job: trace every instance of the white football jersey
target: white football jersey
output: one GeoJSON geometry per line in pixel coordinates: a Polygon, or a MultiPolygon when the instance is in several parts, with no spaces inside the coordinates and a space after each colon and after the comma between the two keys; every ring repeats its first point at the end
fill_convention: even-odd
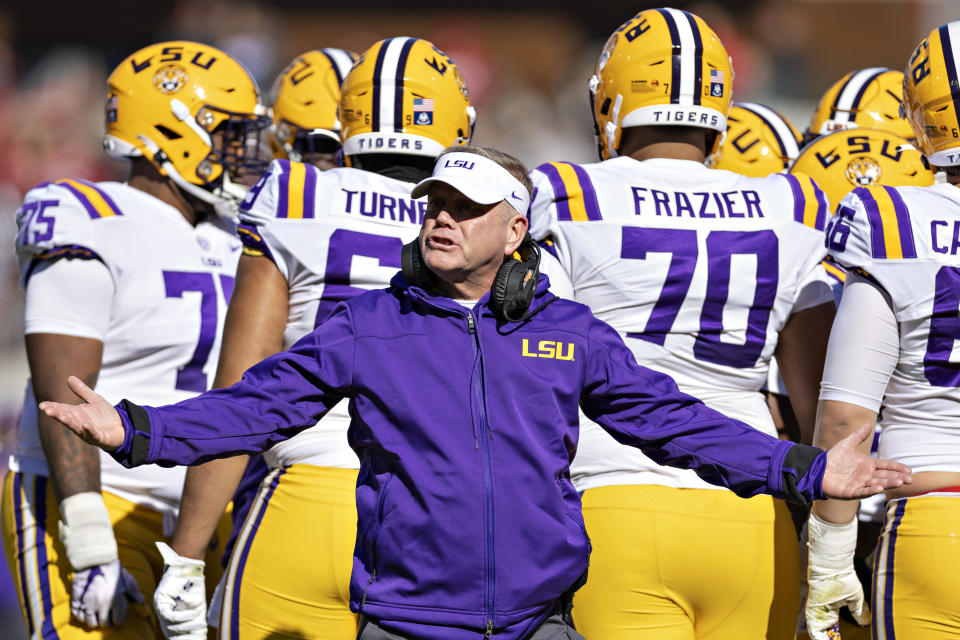
{"type": "MultiPolygon", "coordinates": [[[[352,168],[338,168],[323,172],[310,165],[276,159],[242,204],[240,235],[248,252],[265,254],[276,264],[289,286],[289,313],[284,338],[286,348],[308,333],[333,310],[337,304],[367,290],[386,287],[401,267],[401,246],[417,237],[426,207],[426,198],[413,199],[409,196],[414,184],[352,168]]],[[[346,435],[350,420],[346,402],[339,403],[313,427],[271,448],[264,456],[271,467],[303,463],[329,467],[360,468],[356,454],[349,448],[346,435]]]]}
{"type": "Polygon", "coordinates": [[[880,426],[881,430],[878,456],[903,462],[916,471],[960,471],[960,281],[960,189],[947,183],[925,187],[888,187],[876,186],[854,189],[842,202],[827,229],[827,245],[830,255],[842,266],[879,284],[887,293],[900,328],[900,357],[885,390],[880,426]]]}
{"type": "MultiPolygon", "coordinates": [[[[29,192],[17,214],[18,231],[16,242],[23,286],[28,289],[31,272],[45,259],[95,259],[105,264],[115,285],[103,347],[102,362],[95,390],[113,404],[125,399],[142,405],[163,405],[181,401],[208,389],[217,365],[222,327],[241,247],[233,224],[218,220],[191,226],[177,209],[144,192],[117,182],[91,183],[80,180],[61,180],[40,185],[29,192]]],[[[127,499],[160,510],[173,510],[179,503],[185,469],[147,466],[127,470],[101,451],[101,487],[127,499]]],[[[12,468],[45,476],[48,472],[38,432],[36,400],[29,385],[12,468]]],[[[69,309],[63,309],[64,335],[71,335],[69,309]]]]}
{"type": "MultiPolygon", "coordinates": [[[[536,193],[529,213],[534,238],[547,241],[572,280],[576,300],[589,305],[597,316],[617,329],[642,365],[670,374],[682,389],[715,408],[772,435],[776,432],[761,392],[779,334],[807,283],[823,281],[824,235],[828,206],[825,196],[810,178],[779,174],[763,178],[750,178],[690,161],[657,159],[640,162],[626,156],[595,164],[547,163],[532,173],[536,193]]],[[[579,490],[613,484],[661,484],[680,487],[714,488],[689,471],[658,466],[635,449],[620,445],[602,429],[582,417],[581,438],[571,472],[579,490]]],[[[824,298],[815,303],[830,301],[829,287],[823,285],[824,298]]]]}

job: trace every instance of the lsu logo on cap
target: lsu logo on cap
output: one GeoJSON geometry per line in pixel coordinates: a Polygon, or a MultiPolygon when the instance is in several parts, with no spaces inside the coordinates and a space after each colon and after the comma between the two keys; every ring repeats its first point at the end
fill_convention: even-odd
{"type": "Polygon", "coordinates": [[[447,159],[444,164],[444,167],[459,168],[470,170],[475,166],[475,163],[463,159],[453,160],[447,159]]]}
{"type": "Polygon", "coordinates": [[[433,125],[433,120],[434,102],[432,98],[414,98],[413,104],[414,122],[417,125],[433,125]]]}

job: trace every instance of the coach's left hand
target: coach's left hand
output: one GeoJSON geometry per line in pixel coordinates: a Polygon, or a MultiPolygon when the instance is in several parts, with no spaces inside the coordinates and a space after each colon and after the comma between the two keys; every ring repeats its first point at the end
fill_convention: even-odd
{"type": "Polygon", "coordinates": [[[88,443],[95,445],[107,451],[113,451],[123,444],[125,433],[120,416],[113,406],[76,376],[69,376],[67,382],[71,390],[85,402],[75,405],[49,401],[42,402],[37,406],[46,415],[58,420],[88,443]]]}
{"type": "Polygon", "coordinates": [[[856,447],[874,434],[874,425],[866,423],[860,427],[827,451],[827,461],[822,484],[823,493],[827,498],[852,500],[863,498],[912,482],[911,469],[903,464],[889,460],[872,458],[856,451],[856,447]]]}

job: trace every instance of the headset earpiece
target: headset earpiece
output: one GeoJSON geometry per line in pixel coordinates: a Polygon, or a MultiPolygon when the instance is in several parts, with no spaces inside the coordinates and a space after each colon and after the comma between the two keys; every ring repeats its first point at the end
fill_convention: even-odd
{"type": "Polygon", "coordinates": [[[491,291],[489,304],[493,311],[504,321],[515,322],[521,321],[528,310],[534,296],[539,279],[540,248],[528,232],[518,250],[521,259],[507,258],[498,270],[491,291]]]}
{"type": "Polygon", "coordinates": [[[426,265],[423,259],[418,237],[411,242],[402,247],[401,258],[401,264],[403,277],[409,285],[427,289],[431,287],[435,281],[435,276],[426,265]]]}
{"type": "MultiPolygon", "coordinates": [[[[517,250],[520,260],[511,257],[507,258],[499,268],[491,289],[489,305],[496,315],[502,320],[510,322],[518,322],[522,320],[532,302],[539,279],[540,248],[528,233],[517,250]]],[[[429,290],[435,283],[435,277],[424,262],[418,238],[402,247],[401,262],[403,277],[409,285],[429,290]]]]}

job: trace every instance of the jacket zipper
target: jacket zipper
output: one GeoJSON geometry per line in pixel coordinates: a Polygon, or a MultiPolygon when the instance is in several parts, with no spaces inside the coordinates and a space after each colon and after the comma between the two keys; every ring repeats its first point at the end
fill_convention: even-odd
{"type": "Polygon", "coordinates": [[[493,632],[493,592],[494,558],[492,470],[491,469],[488,439],[483,433],[485,429],[492,438],[487,421],[482,387],[483,371],[483,361],[478,332],[472,312],[467,312],[468,332],[473,338],[474,359],[480,354],[480,372],[473,380],[472,386],[479,414],[480,432],[479,440],[483,445],[480,450],[485,484],[487,520],[487,577],[485,588],[487,623],[485,638],[491,637],[493,632]]]}
{"type": "Polygon", "coordinates": [[[378,501],[378,521],[374,536],[372,553],[373,559],[373,569],[364,590],[360,605],[361,612],[363,610],[367,597],[367,593],[370,587],[376,579],[377,571],[376,567],[377,563],[377,546],[384,519],[384,506],[390,486],[394,478],[393,471],[385,484],[378,501]]]}

